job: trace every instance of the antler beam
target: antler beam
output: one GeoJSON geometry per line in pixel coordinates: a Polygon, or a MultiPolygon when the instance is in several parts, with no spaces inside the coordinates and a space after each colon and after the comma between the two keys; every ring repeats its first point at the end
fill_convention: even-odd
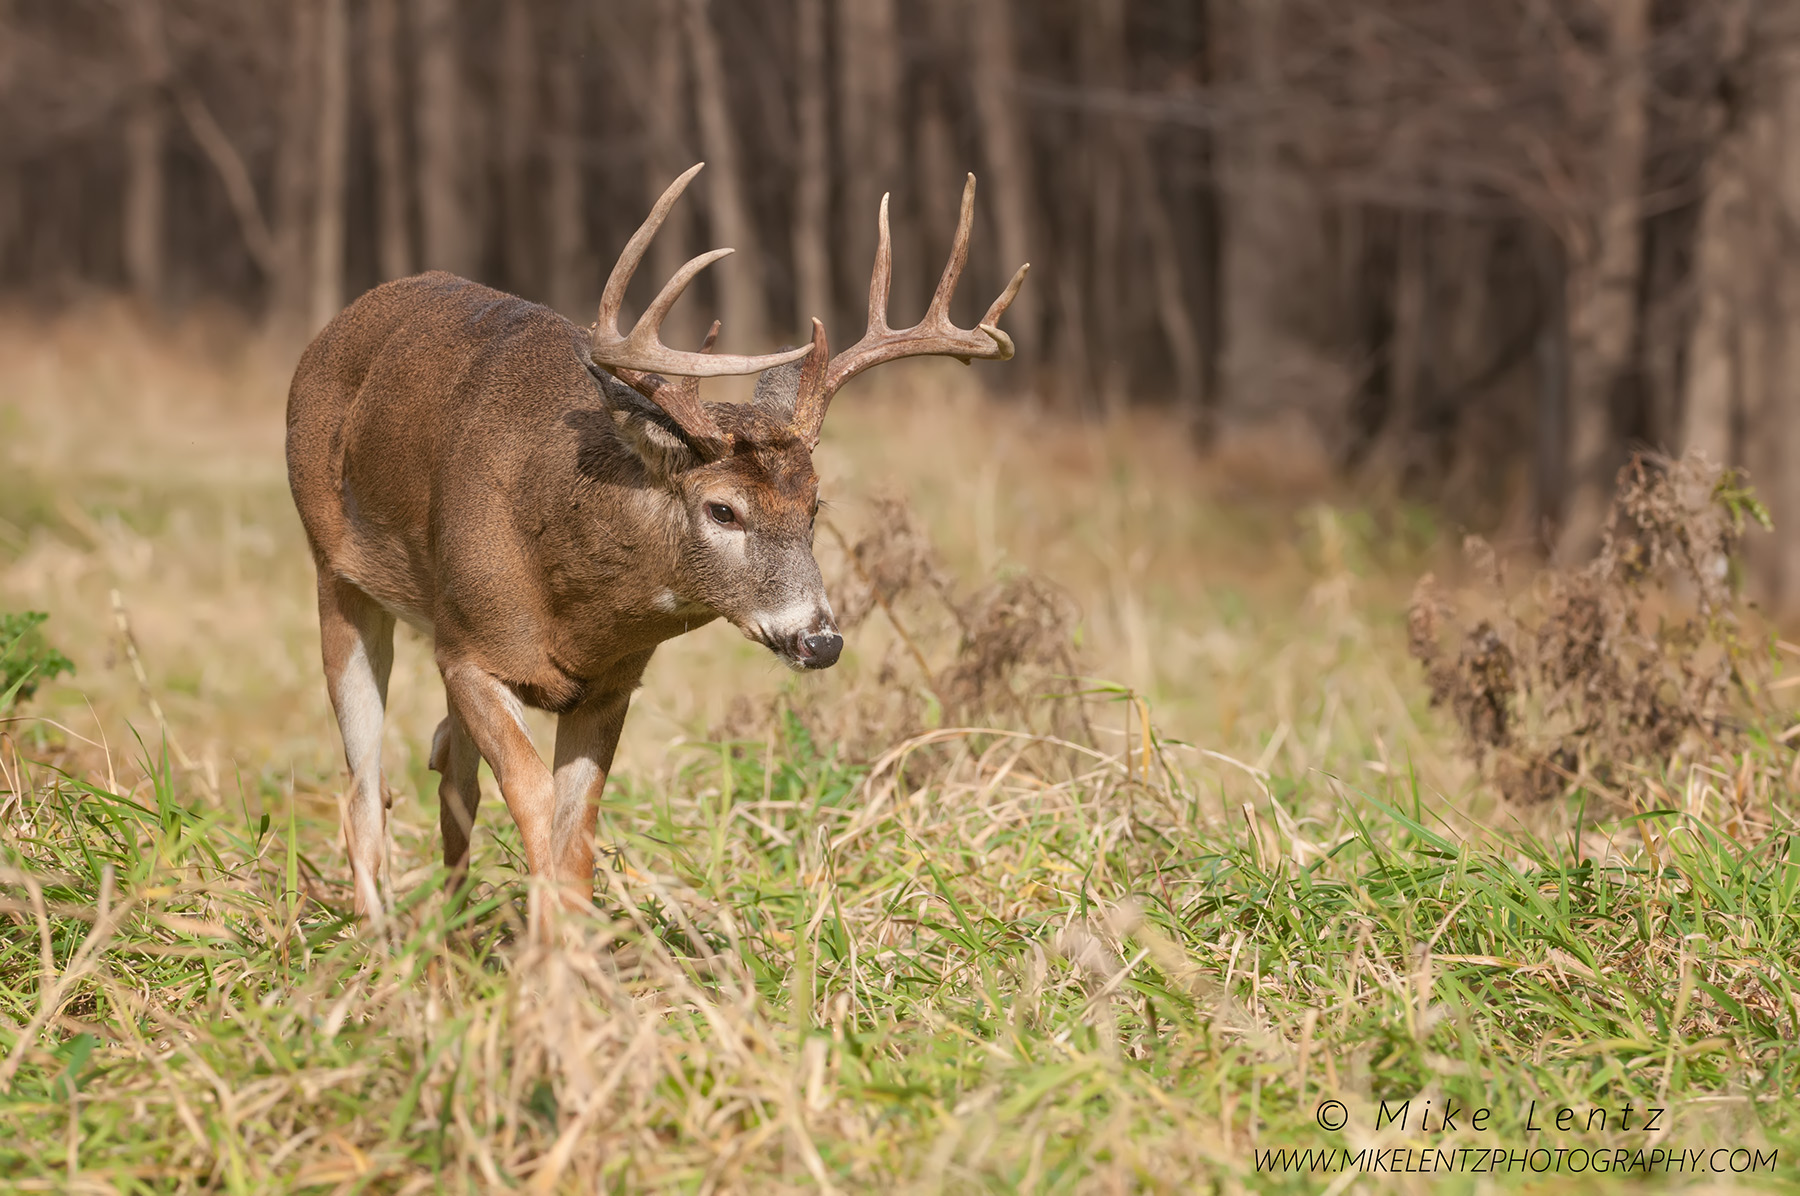
{"type": "Polygon", "coordinates": [[[974,329],[956,327],[949,317],[950,303],[967,262],[973,219],[976,179],[970,173],[963,192],[959,221],[949,258],[925,316],[910,329],[894,330],[889,326],[887,311],[892,269],[892,254],[887,195],[882,198],[878,219],[878,246],[871,278],[868,323],[863,339],[835,357],[829,357],[824,327],[815,319],[811,355],[802,373],[791,427],[798,438],[815,446],[830,401],[840,387],[856,374],[887,361],[913,356],[940,355],[956,357],[966,363],[973,359],[1008,360],[1015,354],[1012,340],[997,323],[1015,298],[1031,266],[1023,264],[974,329]]]}

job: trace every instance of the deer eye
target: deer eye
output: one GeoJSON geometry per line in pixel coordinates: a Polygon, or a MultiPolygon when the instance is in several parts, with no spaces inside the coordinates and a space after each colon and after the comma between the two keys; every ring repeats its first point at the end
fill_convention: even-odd
{"type": "Polygon", "coordinates": [[[722,525],[729,525],[736,522],[736,515],[730,506],[719,503],[713,503],[708,506],[709,515],[718,523],[722,525]]]}

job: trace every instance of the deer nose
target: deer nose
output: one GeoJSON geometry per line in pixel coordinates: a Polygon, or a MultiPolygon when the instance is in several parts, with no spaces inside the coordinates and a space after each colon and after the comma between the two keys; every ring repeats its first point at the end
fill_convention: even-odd
{"type": "Polygon", "coordinates": [[[839,659],[843,645],[843,637],[834,630],[804,635],[800,641],[800,659],[805,668],[812,669],[830,668],[839,659]]]}

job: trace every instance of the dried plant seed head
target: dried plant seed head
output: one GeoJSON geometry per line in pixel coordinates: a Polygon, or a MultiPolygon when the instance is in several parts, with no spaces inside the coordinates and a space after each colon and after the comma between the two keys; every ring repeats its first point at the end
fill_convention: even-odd
{"type": "Polygon", "coordinates": [[[1747,729],[1759,716],[1767,658],[1746,644],[1731,565],[1755,502],[1740,476],[1693,454],[1678,461],[1642,453],[1622,468],[1599,556],[1579,571],[1545,570],[1526,594],[1509,594],[1497,553],[1474,537],[1464,544],[1476,588],[1452,604],[1432,577],[1421,578],[1409,610],[1409,650],[1423,667],[1433,703],[1450,709],[1470,755],[1509,800],[1538,801],[1584,786],[1626,807],[1649,798],[1646,786],[1676,761],[1728,757],[1743,746],[1747,729]]]}

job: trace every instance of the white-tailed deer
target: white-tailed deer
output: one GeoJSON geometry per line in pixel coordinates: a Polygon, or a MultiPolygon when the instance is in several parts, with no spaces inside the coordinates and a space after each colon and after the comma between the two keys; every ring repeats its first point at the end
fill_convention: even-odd
{"type": "Polygon", "coordinates": [[[855,374],[886,361],[920,354],[1007,360],[1014,346],[997,324],[1025,278],[1023,266],[974,330],[953,326],[948,309],[969,249],[975,182],[969,176],[951,255],[925,317],[913,329],[890,330],[885,316],[892,257],[884,197],[866,335],[834,358],[816,318],[810,346],[757,358],[709,353],[718,325],[699,353],[671,350],[660,341],[661,321],[695,275],[729,249],[694,258],[668,282],[626,336],[617,327],[625,290],[655,233],[699,166],[670,185],[612,267],[594,326],[583,330],[549,309],[445,273],[429,273],[376,287],[339,314],[303,353],[291,386],[286,421],[290,486],[316,561],[323,664],[352,779],[340,811],[359,915],[381,916],[387,826],[380,748],[396,618],[431,635],[449,709],[432,740],[445,860],[455,877],[465,872],[479,793],[478,760],[487,759],[521,834],[529,872],[557,883],[568,902],[591,901],[597,807],[632,693],[659,643],[721,617],[799,670],[831,667],[843,647],[811,548],[818,485],[811,458],[832,395],[855,374]],[[762,372],[750,404],[701,402],[699,378],[762,372]],[[553,767],[546,768],[527,734],[524,705],[557,714],[553,767]]]}

